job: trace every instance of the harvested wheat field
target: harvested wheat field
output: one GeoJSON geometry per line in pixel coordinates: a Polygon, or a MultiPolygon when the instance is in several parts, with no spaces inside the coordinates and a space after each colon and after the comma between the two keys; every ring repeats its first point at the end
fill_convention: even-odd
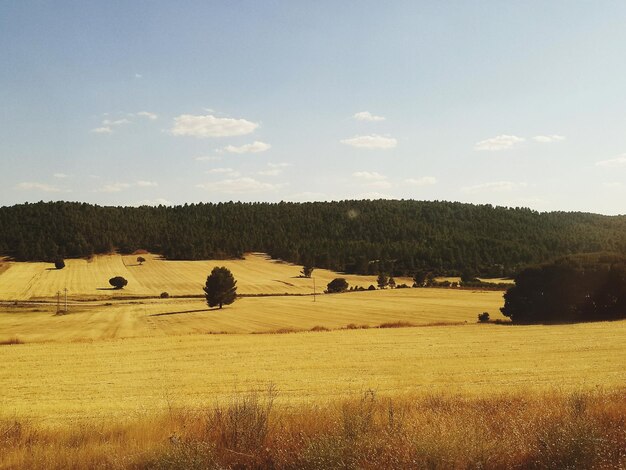
{"type": "Polygon", "coordinates": [[[4,416],[16,416],[57,421],[97,417],[126,416],[167,410],[168,400],[178,406],[193,408],[228,396],[236,390],[262,389],[272,382],[280,392],[280,403],[322,402],[359,393],[370,388],[384,395],[443,392],[482,397],[510,391],[559,389],[565,391],[623,387],[626,382],[626,322],[575,325],[514,327],[499,325],[479,325],[351,330],[259,335],[186,335],[104,341],[3,345],[0,375],[3,391],[0,407],[4,416]]]}
{"type": "Polygon", "coordinates": [[[381,324],[400,322],[417,325],[475,323],[478,312],[489,311],[493,318],[505,319],[498,313],[502,303],[502,292],[423,288],[357,292],[312,296],[274,296],[244,297],[221,310],[208,308],[204,299],[149,299],[103,302],[70,302],[68,315],[55,316],[56,303],[42,303],[10,304],[0,308],[0,341],[16,337],[26,342],[92,340],[147,336],[181,335],[196,333],[238,333],[271,332],[282,330],[308,330],[316,326],[332,329],[342,328],[348,325],[373,327],[381,324]]]}
{"type": "MultiPolygon", "coordinates": [[[[65,269],[56,270],[51,263],[6,263],[6,268],[0,268],[0,300],[25,300],[48,299],[67,288],[69,297],[73,299],[89,299],[140,296],[156,296],[165,291],[174,296],[202,295],[202,287],[214,266],[224,266],[231,270],[238,282],[238,294],[311,294],[314,290],[313,279],[299,278],[301,267],[269,258],[264,254],[248,254],[244,260],[178,261],[169,261],[155,255],[141,254],[147,261],[141,265],[137,261],[137,255],[102,255],[87,259],[67,259],[65,269]],[[107,281],[114,276],[122,276],[128,280],[128,286],[122,290],[113,290],[107,281]]],[[[317,292],[323,291],[327,283],[339,275],[329,270],[317,269],[314,273],[317,292]]],[[[346,280],[353,286],[367,287],[372,284],[376,285],[376,276],[345,275],[346,280]]],[[[398,279],[397,282],[413,283],[408,279],[398,279]]]]}

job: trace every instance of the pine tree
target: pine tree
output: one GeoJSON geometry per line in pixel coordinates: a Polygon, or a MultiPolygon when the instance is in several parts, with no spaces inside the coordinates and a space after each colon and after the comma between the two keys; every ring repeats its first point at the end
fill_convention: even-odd
{"type": "Polygon", "coordinates": [[[208,277],[204,288],[205,296],[208,306],[211,307],[219,306],[220,310],[225,305],[232,304],[236,298],[236,281],[230,271],[225,267],[219,267],[215,266],[208,277]]]}

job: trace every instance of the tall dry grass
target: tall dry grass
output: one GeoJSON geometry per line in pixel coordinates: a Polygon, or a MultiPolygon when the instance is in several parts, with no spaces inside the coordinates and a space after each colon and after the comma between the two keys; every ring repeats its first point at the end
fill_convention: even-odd
{"type": "Polygon", "coordinates": [[[80,423],[51,427],[17,419],[0,421],[0,468],[82,469],[87,468],[136,469],[267,468],[294,469],[362,468],[497,469],[521,468],[540,469],[609,469],[626,467],[626,390],[561,393],[499,395],[482,399],[443,395],[388,398],[369,391],[356,398],[339,402],[286,408],[277,405],[275,389],[271,388],[266,392],[235,395],[226,403],[213,405],[200,410],[172,409],[164,416],[139,418],[123,423],[80,423]]]}

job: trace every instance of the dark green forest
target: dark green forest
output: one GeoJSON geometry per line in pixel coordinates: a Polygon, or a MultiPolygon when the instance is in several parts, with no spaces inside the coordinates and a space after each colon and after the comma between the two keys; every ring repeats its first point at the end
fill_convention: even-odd
{"type": "Polygon", "coordinates": [[[57,202],[24,204],[0,208],[0,254],[22,261],[51,261],[58,258],[84,257],[114,251],[129,253],[142,249],[161,254],[169,259],[220,259],[240,257],[246,252],[259,251],[284,260],[349,273],[376,273],[382,270],[395,275],[408,275],[424,269],[440,274],[458,274],[469,271],[473,274],[494,277],[512,275],[525,266],[576,253],[611,252],[626,254],[626,216],[604,216],[590,213],[562,212],[541,213],[525,208],[509,208],[451,202],[401,200],[351,201],[303,203],[204,203],[170,207],[104,207],[85,203],[57,202]]]}

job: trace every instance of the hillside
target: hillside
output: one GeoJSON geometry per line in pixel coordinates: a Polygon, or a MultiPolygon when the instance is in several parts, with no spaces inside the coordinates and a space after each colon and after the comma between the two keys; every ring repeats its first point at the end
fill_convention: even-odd
{"type": "Polygon", "coordinates": [[[489,277],[510,275],[526,264],[545,261],[558,256],[574,253],[609,251],[626,254],[626,216],[604,216],[595,214],[558,212],[540,213],[525,208],[508,208],[447,202],[404,201],[379,200],[306,203],[208,203],[169,207],[104,207],[82,203],[63,202],[26,204],[0,208],[0,254],[24,261],[50,261],[57,257],[74,258],[118,251],[129,254],[140,248],[169,258],[190,260],[240,257],[245,252],[265,252],[276,258],[299,264],[310,264],[340,272],[374,274],[381,270],[407,276],[420,269],[432,270],[439,274],[457,275],[462,271],[471,271],[489,277]]]}

